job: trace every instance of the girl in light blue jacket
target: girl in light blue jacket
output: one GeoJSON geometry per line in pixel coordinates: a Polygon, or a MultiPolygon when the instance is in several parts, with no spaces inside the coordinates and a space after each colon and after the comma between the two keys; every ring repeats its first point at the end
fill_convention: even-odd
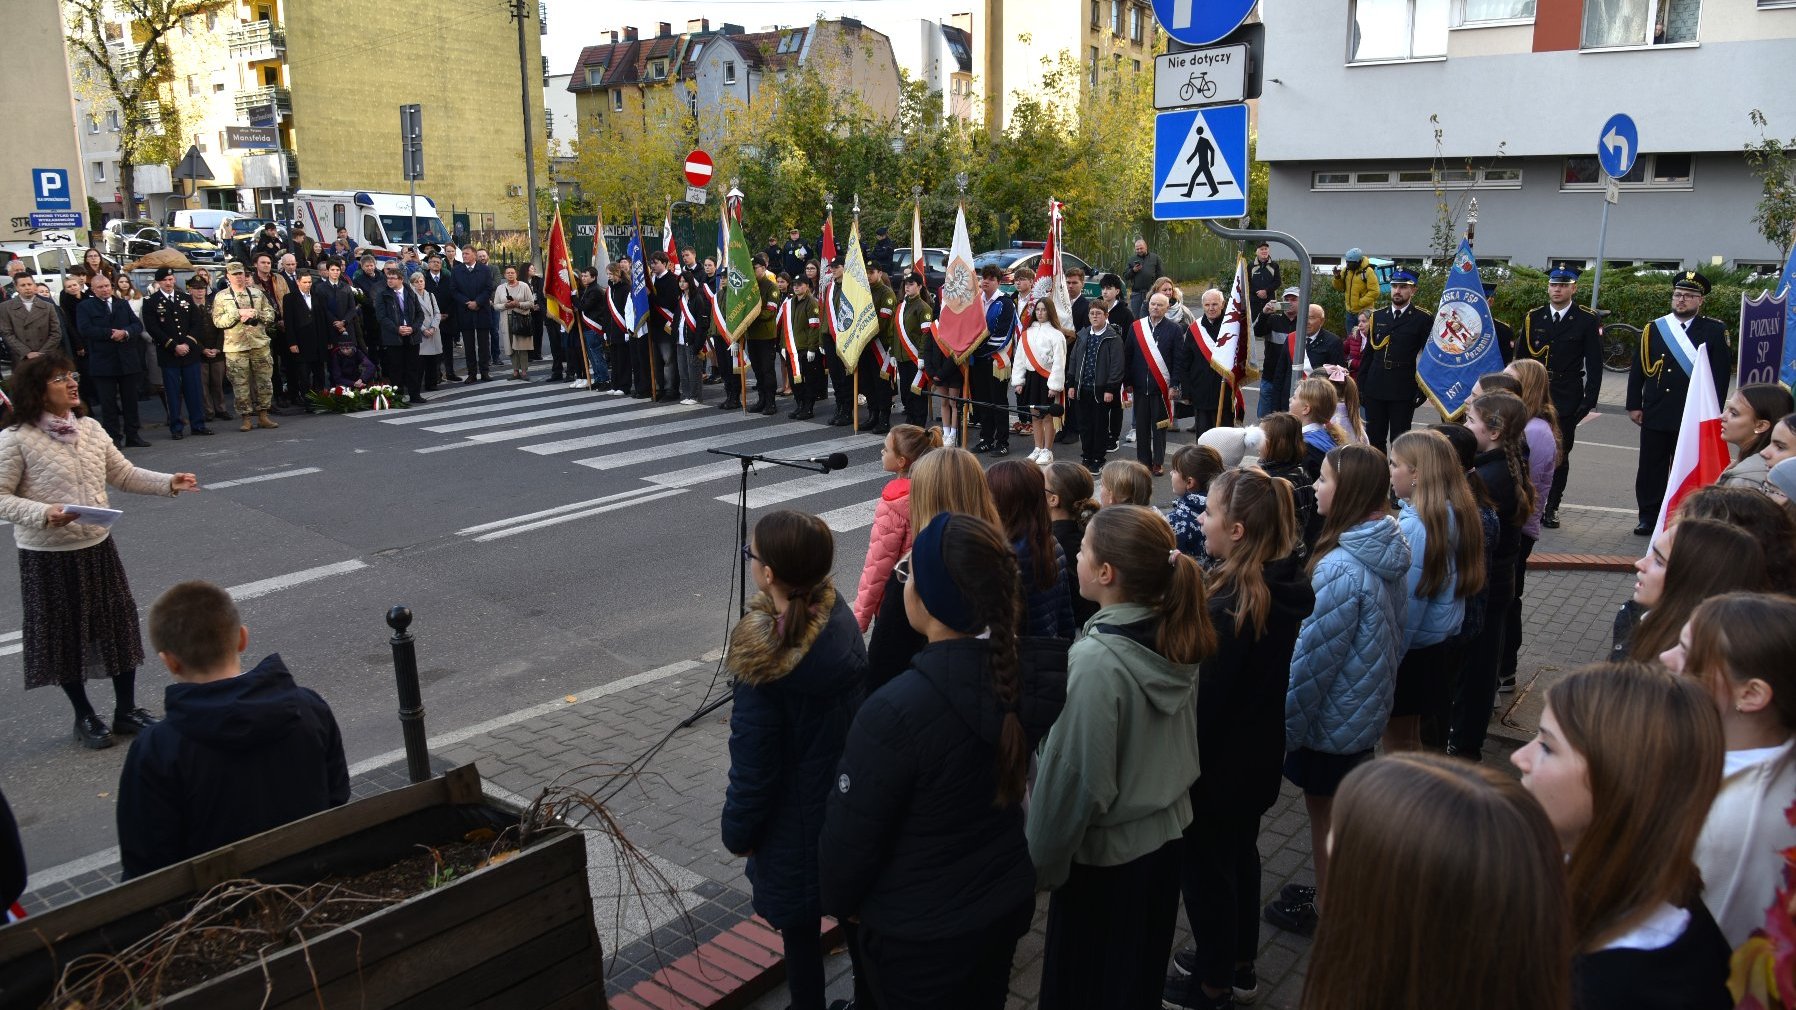
{"type": "Polygon", "coordinates": [[[1440,432],[1424,430],[1405,433],[1392,442],[1389,467],[1391,491],[1399,500],[1399,525],[1410,547],[1404,657],[1398,668],[1389,723],[1382,738],[1386,752],[1421,749],[1420,716],[1445,706],[1463,646],[1456,638],[1465,615],[1466,599],[1479,591],[1484,583],[1483,532],[1473,495],[1451,443],[1440,432]]]}
{"type": "MultiPolygon", "coordinates": [[[[1371,757],[1388,718],[1394,682],[1404,643],[1410,549],[1388,507],[1390,480],[1384,454],[1370,446],[1351,444],[1327,452],[1315,485],[1318,511],[1325,519],[1312,556],[1311,577],[1316,599],[1314,612],[1302,623],[1293,658],[1286,705],[1286,778],[1303,790],[1310,819],[1317,885],[1324,883],[1331,802],[1341,780],[1355,767],[1371,757]]],[[[1264,909],[1263,918],[1277,927],[1311,936],[1316,923],[1315,890],[1294,885],[1264,909]]]]}

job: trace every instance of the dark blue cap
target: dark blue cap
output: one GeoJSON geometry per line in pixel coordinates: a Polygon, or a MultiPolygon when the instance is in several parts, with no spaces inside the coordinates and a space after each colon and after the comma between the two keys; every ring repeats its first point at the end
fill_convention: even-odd
{"type": "Polygon", "coordinates": [[[1548,278],[1550,283],[1575,283],[1579,278],[1580,272],[1566,264],[1558,264],[1549,271],[1548,278]]]}
{"type": "Polygon", "coordinates": [[[953,514],[944,512],[938,514],[914,539],[911,555],[912,580],[916,586],[919,597],[928,613],[948,627],[963,634],[974,634],[984,627],[974,607],[954,581],[945,562],[944,553],[945,530],[953,514]]]}
{"type": "Polygon", "coordinates": [[[1417,275],[1410,269],[1403,267],[1394,268],[1390,283],[1395,284],[1404,284],[1415,285],[1417,282],[1417,275]]]}
{"type": "Polygon", "coordinates": [[[1497,290],[1497,285],[1490,283],[1483,283],[1482,286],[1484,295],[1488,299],[1494,296],[1497,290]]]}

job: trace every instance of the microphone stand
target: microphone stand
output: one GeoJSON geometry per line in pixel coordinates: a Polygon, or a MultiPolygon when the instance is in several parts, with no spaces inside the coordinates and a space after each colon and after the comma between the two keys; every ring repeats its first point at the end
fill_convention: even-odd
{"type": "MultiPolygon", "coordinates": [[[[738,492],[736,502],[737,532],[734,557],[737,577],[738,618],[746,612],[747,559],[744,551],[749,542],[747,497],[749,476],[754,463],[762,463],[819,473],[831,472],[828,466],[803,460],[788,460],[762,455],[712,448],[708,453],[737,459],[740,464],[738,492]]],[[[679,724],[680,728],[690,728],[700,719],[715,711],[733,699],[732,691],[704,705],[679,724]]]]}
{"type": "Polygon", "coordinates": [[[932,395],[944,400],[960,404],[997,410],[1007,414],[1012,412],[1024,410],[1031,412],[1037,418],[1052,416],[1063,416],[1054,414],[1048,407],[1040,405],[1034,405],[1027,407],[1020,407],[1010,404],[1001,404],[959,397],[943,393],[932,393],[932,395]]]}

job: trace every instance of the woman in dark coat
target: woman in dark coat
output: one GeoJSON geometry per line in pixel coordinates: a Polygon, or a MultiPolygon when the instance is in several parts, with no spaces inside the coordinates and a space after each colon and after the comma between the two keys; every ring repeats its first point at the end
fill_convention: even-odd
{"type": "Polygon", "coordinates": [[[818,836],[849,726],[864,691],[866,653],[852,610],[830,583],[834,542],[828,526],[816,516],[781,509],[758,521],[748,549],[752,575],[760,589],[731,635],[727,664],[737,677],[731,721],[729,782],[722,817],[722,841],[731,852],[747,856],[755,910],[780,932],[784,940],[788,985],[794,1010],[824,1010],[824,986],[818,887],[818,836]]]}
{"type": "Polygon", "coordinates": [[[1047,732],[1065,699],[1064,650],[1054,670],[1049,656],[1020,652],[1014,625],[1021,589],[1015,556],[995,525],[970,515],[940,513],[918,532],[911,553],[896,566],[905,612],[927,641],[906,670],[868,700],[854,721],[828,805],[820,847],[823,908],[842,921],[858,921],[853,939],[858,989],[866,984],[881,1010],[996,1010],[1005,1006],[1013,952],[1034,914],[1035,873],[1028,852],[1021,801],[1030,753],[1047,732]]]}

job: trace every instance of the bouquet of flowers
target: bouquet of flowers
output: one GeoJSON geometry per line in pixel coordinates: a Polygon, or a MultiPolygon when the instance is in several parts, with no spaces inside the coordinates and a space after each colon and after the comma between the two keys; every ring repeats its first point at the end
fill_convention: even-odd
{"type": "Polygon", "coordinates": [[[309,404],[316,410],[334,413],[348,413],[366,410],[382,410],[409,407],[398,387],[388,384],[362,386],[335,386],[320,392],[308,392],[306,396],[309,404]]]}
{"type": "MultiPolygon", "coordinates": [[[[1739,1010],[1790,1010],[1796,1006],[1796,846],[1784,850],[1784,885],[1776,893],[1776,898],[1766,913],[1764,926],[1754,932],[1733,954],[1730,989],[1739,1010]]],[[[1796,802],[1784,812],[1787,820],[1796,825],[1796,802]]]]}

